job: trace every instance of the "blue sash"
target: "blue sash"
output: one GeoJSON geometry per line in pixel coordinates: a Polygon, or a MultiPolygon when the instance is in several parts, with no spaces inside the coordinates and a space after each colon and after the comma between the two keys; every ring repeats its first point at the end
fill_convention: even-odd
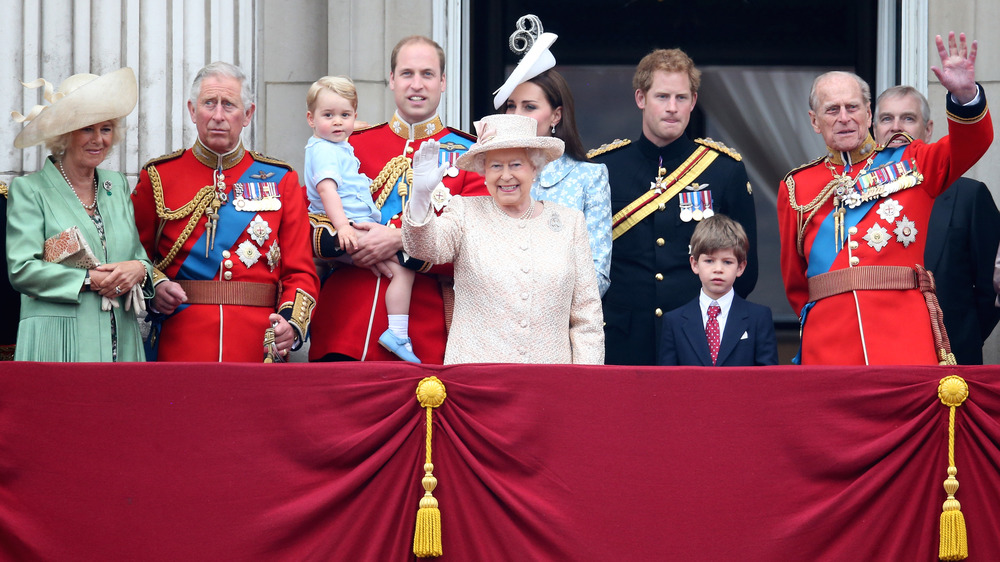
{"type": "MultiPolygon", "coordinates": [[[[437,140],[441,145],[439,153],[439,164],[447,164],[452,165],[457,158],[468,150],[472,143],[468,138],[455,133],[449,133],[437,140]]],[[[399,185],[405,181],[405,174],[396,181],[381,208],[381,224],[388,224],[392,217],[402,212],[402,198],[399,194],[399,185]]],[[[408,193],[412,186],[407,186],[408,193]]]]}
{"type": "MultiPolygon", "coordinates": [[[[838,254],[832,242],[835,238],[835,213],[831,212],[824,219],[819,228],[809,252],[806,276],[810,278],[829,271],[838,254]]],[[[879,200],[875,199],[864,203],[852,209],[846,207],[844,230],[845,237],[848,229],[857,225],[879,200]]],[[[878,153],[874,159],[871,168],[875,169],[884,165],[900,161],[905,150],[905,145],[892,149],[885,149],[878,153]]],[[[846,239],[839,242],[842,249],[846,239]]]]}
{"type": "MultiPolygon", "coordinates": [[[[230,188],[229,201],[219,209],[219,218],[214,243],[214,249],[210,249],[207,258],[205,250],[208,240],[208,230],[203,231],[184,260],[175,279],[196,280],[212,280],[218,272],[222,259],[222,252],[231,249],[235,242],[247,228],[258,212],[254,211],[240,211],[235,208],[232,191],[230,188]]],[[[268,182],[279,184],[287,170],[286,168],[266,163],[255,161],[243,174],[236,183],[256,183],[256,179],[250,177],[256,175],[261,177],[259,172],[264,171],[272,175],[268,176],[268,182]]]]}

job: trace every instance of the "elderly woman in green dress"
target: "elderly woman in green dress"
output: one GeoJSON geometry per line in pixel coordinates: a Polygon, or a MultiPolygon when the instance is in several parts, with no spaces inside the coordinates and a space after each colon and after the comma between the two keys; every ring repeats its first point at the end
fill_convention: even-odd
{"type": "Polygon", "coordinates": [[[125,68],[104,75],[78,74],[67,78],[54,93],[50,84],[42,79],[25,86],[44,86],[47,105],[36,106],[25,118],[15,113],[14,119],[28,123],[14,141],[15,148],[25,148],[44,142],[51,153],[38,172],[14,179],[9,188],[6,240],[6,255],[11,285],[22,294],[15,360],[40,361],[141,361],[145,359],[137,315],[153,292],[149,277],[152,266],[140,244],[133,216],[129,187],[123,174],[98,168],[122,134],[122,120],[137,104],[137,85],[133,70],[125,68]],[[84,249],[68,257],[76,248],[89,247],[89,255],[84,249]]]}

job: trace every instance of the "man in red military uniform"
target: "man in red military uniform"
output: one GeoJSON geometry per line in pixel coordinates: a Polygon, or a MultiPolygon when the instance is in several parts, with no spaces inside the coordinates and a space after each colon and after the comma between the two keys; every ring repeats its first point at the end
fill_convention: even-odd
{"type": "MultiPolygon", "coordinates": [[[[310,360],[397,360],[396,356],[378,345],[378,338],[388,327],[384,294],[387,286],[368,269],[397,254],[401,263],[419,272],[412,288],[408,329],[414,351],[424,363],[442,364],[447,336],[445,295],[450,293],[451,264],[432,266],[404,255],[399,227],[403,201],[411,180],[412,154],[423,142],[431,138],[441,143],[441,163],[452,162],[472,145],[475,139],[470,135],[444,126],[436,112],[445,87],[444,52],[437,43],[427,37],[413,36],[402,39],[392,51],[389,84],[398,108],[389,122],[356,132],[349,139],[361,164],[360,171],[373,180],[372,195],[381,210],[383,223],[361,223],[353,226],[366,231],[352,257],[354,265],[339,264],[324,282],[316,313],[318,321],[313,325],[310,346],[310,360]]],[[[450,166],[443,182],[454,195],[487,195],[482,177],[450,166]]],[[[315,228],[313,241],[314,251],[321,257],[331,257],[326,248],[334,249],[332,226],[315,228]]]]}
{"type": "Polygon", "coordinates": [[[188,108],[199,135],[194,147],[149,161],[141,172],[133,198],[136,220],[141,240],[155,266],[154,283],[157,291],[152,304],[163,326],[152,334],[158,361],[245,361],[280,360],[305,340],[319,288],[309,242],[309,224],[303,193],[296,174],[288,165],[245,150],[241,142],[241,131],[249,124],[254,110],[244,73],[232,64],[215,62],[198,71],[191,91],[199,91],[197,98],[188,101],[188,108]]]}
{"type": "Polygon", "coordinates": [[[977,45],[968,50],[964,33],[958,45],[952,32],[947,51],[940,36],[936,40],[942,64],[931,68],[948,91],[949,135],[933,145],[919,140],[897,148],[877,147],[869,132],[872,121],[869,86],[856,75],[836,71],[817,77],[810,98],[810,116],[814,130],[825,138],[829,154],[789,173],[780,187],[778,213],[781,242],[781,265],[788,299],[802,320],[801,364],[935,364],[955,361],[945,353],[940,320],[932,316],[937,304],[922,266],[928,221],[934,199],[983,155],[992,141],[993,131],[983,89],[975,82],[974,67],[977,45]]]}

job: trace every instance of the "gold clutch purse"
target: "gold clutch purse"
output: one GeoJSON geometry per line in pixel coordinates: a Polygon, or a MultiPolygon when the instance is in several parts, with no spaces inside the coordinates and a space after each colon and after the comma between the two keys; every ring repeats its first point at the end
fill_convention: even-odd
{"type": "Polygon", "coordinates": [[[78,227],[73,226],[44,241],[43,259],[48,262],[60,263],[71,267],[90,270],[101,264],[91,250],[78,227]]]}

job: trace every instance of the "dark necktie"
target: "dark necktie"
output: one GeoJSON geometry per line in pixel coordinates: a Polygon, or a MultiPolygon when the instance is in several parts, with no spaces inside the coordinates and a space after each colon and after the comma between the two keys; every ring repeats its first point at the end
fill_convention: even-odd
{"type": "Polygon", "coordinates": [[[708,315],[708,320],[706,324],[706,334],[712,360],[712,364],[715,365],[717,360],[721,339],[719,325],[717,318],[721,311],[719,304],[713,304],[708,307],[707,313],[708,315]]]}

